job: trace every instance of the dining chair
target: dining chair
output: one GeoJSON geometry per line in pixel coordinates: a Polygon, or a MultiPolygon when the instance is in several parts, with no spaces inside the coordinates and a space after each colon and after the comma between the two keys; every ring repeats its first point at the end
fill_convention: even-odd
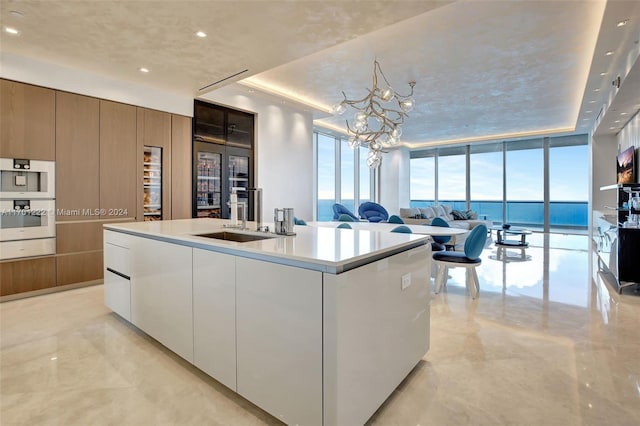
{"type": "MultiPolygon", "coordinates": [[[[440,245],[445,249],[451,250],[455,250],[455,246],[447,243],[451,241],[451,236],[431,236],[434,242],[440,245]]],[[[436,217],[431,221],[431,226],[450,227],[449,223],[441,217],[436,217]]]]}
{"type": "Polygon", "coordinates": [[[355,222],[355,220],[350,215],[346,214],[340,214],[337,220],[341,222],[355,222]]]}
{"type": "Polygon", "coordinates": [[[448,269],[451,267],[462,267],[466,268],[466,284],[469,288],[473,300],[478,296],[479,290],[479,282],[476,269],[481,263],[480,255],[487,239],[487,227],[482,224],[475,226],[469,234],[464,245],[464,252],[439,251],[432,254],[432,258],[437,269],[435,284],[435,294],[439,293],[442,288],[446,287],[448,276],[448,269]]]}
{"type": "Polygon", "coordinates": [[[405,222],[399,216],[395,215],[391,215],[388,220],[387,222],[389,223],[400,224],[404,224],[405,222]]]}

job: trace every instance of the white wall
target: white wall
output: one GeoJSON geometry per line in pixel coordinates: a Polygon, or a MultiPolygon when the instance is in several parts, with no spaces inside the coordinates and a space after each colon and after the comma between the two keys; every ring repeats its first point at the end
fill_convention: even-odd
{"type": "MultiPolygon", "coordinates": [[[[636,114],[625,126],[617,135],[617,139],[620,151],[624,151],[626,149],[630,147],[640,148],[640,113],[636,113],[636,114]]],[[[639,172],[636,181],[640,183],[640,174],[639,172]]]]}
{"type": "Polygon", "coordinates": [[[129,104],[187,116],[193,116],[193,96],[179,95],[134,83],[115,79],[105,76],[77,69],[62,66],[5,52],[1,52],[0,57],[0,77],[7,79],[45,87],[129,104]]]}
{"type": "Polygon", "coordinates": [[[291,103],[283,104],[276,98],[249,93],[249,89],[241,85],[233,84],[204,95],[202,99],[257,114],[256,137],[256,167],[257,173],[255,185],[263,189],[263,219],[268,222],[273,221],[273,208],[292,207],[297,217],[307,220],[313,219],[314,197],[313,133],[312,113],[291,103]]]}
{"type": "Polygon", "coordinates": [[[390,215],[393,214],[399,215],[399,209],[402,207],[409,207],[410,197],[410,159],[409,150],[405,148],[400,148],[383,155],[382,164],[380,168],[380,204],[384,206],[388,211],[390,215]]]}
{"type": "Polygon", "coordinates": [[[615,206],[617,202],[617,192],[613,190],[600,191],[600,187],[615,184],[616,182],[616,176],[615,161],[618,150],[618,143],[616,137],[612,135],[608,136],[593,137],[591,146],[592,170],[592,210],[604,211],[604,206],[615,206]]]}

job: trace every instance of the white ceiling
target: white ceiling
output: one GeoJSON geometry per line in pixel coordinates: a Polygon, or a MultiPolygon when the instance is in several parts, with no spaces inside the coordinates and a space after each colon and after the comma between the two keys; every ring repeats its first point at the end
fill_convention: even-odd
{"type": "MultiPolygon", "coordinates": [[[[344,127],[344,117],[336,118],[322,112],[341,98],[341,90],[350,98],[362,98],[370,86],[374,59],[378,59],[391,85],[400,93],[408,92],[407,81],[416,80],[415,95],[417,106],[406,121],[402,140],[413,147],[463,141],[512,138],[538,134],[585,132],[591,130],[599,109],[611,96],[613,75],[629,58],[640,37],[640,1],[628,0],[601,1],[400,1],[95,1],[81,0],[29,1],[1,0],[0,11],[1,25],[17,27],[22,33],[17,37],[1,33],[0,50],[144,84],[193,98],[249,76],[243,83],[271,94],[288,97],[314,107],[320,125],[344,127]],[[248,71],[204,90],[198,89],[244,70],[248,71]],[[201,39],[193,34],[200,29],[209,35],[201,39]],[[615,23],[626,18],[629,24],[618,28],[615,23]],[[146,75],[137,70],[143,66],[152,70],[146,75]],[[603,55],[608,49],[615,52],[610,56],[603,55]],[[10,11],[23,12],[20,17],[10,11]]],[[[625,107],[633,110],[637,95],[625,107]]]]}

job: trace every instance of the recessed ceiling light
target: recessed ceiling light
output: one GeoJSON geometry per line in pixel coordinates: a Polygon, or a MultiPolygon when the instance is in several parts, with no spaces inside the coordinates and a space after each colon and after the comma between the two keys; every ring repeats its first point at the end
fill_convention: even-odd
{"type": "Polygon", "coordinates": [[[620,120],[615,120],[614,123],[619,123],[622,121],[620,120]]]}
{"type": "Polygon", "coordinates": [[[594,92],[599,92],[600,90],[600,88],[596,88],[595,90],[594,88],[594,92]]]}
{"type": "Polygon", "coordinates": [[[588,118],[583,118],[583,121],[587,121],[590,119],[588,118]]]}
{"type": "Polygon", "coordinates": [[[592,104],[596,102],[597,101],[592,100],[588,102],[588,103],[592,104]]]}
{"type": "Polygon", "coordinates": [[[615,127],[609,127],[609,130],[615,130],[615,127]]]}
{"type": "Polygon", "coordinates": [[[12,27],[4,27],[4,31],[9,34],[14,35],[19,35],[20,33],[20,31],[12,27]]]}
{"type": "Polygon", "coordinates": [[[629,113],[625,112],[621,112],[620,115],[626,115],[629,113]]]}
{"type": "Polygon", "coordinates": [[[142,67],[138,69],[140,72],[145,73],[149,73],[150,71],[150,70],[144,67],[142,67]]]}
{"type": "Polygon", "coordinates": [[[250,89],[249,88],[248,93],[253,93],[256,91],[254,89],[250,89]]]}
{"type": "Polygon", "coordinates": [[[625,26],[628,22],[628,19],[620,21],[619,21],[616,26],[619,27],[625,26]]]}
{"type": "Polygon", "coordinates": [[[605,76],[606,74],[606,72],[602,72],[601,71],[600,76],[605,76]]]}
{"type": "Polygon", "coordinates": [[[586,113],[592,113],[592,111],[591,110],[587,110],[587,111],[584,112],[586,113]]]}
{"type": "Polygon", "coordinates": [[[197,31],[195,34],[196,36],[202,38],[204,38],[208,35],[205,32],[201,31],[197,31]]]}
{"type": "Polygon", "coordinates": [[[608,51],[604,54],[607,56],[610,56],[614,54],[614,51],[608,51]]]}

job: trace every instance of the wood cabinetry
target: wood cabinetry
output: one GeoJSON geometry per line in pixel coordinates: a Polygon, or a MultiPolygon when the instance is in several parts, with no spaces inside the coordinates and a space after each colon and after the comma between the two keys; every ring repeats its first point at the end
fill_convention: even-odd
{"type": "Polygon", "coordinates": [[[34,160],[55,160],[55,91],[46,88],[0,79],[0,158],[22,158],[34,160]]]}
{"type": "Polygon", "coordinates": [[[100,221],[86,221],[82,222],[68,223],[63,222],[56,224],[56,253],[61,254],[75,253],[89,251],[101,250],[102,246],[103,230],[102,226],[104,222],[100,221]]]}
{"type": "Polygon", "coordinates": [[[171,141],[172,134],[171,129],[171,114],[159,111],[138,107],[137,112],[137,174],[136,207],[136,218],[139,222],[144,220],[144,189],[142,184],[144,173],[144,146],[157,147],[162,149],[161,155],[162,161],[161,167],[162,173],[162,198],[161,202],[162,208],[162,219],[167,220],[172,218],[171,209],[171,162],[172,158],[171,141]]]}
{"type": "Polygon", "coordinates": [[[100,129],[99,138],[100,182],[99,186],[101,217],[110,219],[135,218],[136,214],[136,153],[137,117],[136,107],[129,105],[108,101],[100,100],[100,129]]]}
{"type": "Polygon", "coordinates": [[[171,198],[172,203],[171,214],[172,219],[184,219],[191,218],[192,210],[192,191],[191,187],[192,175],[191,169],[192,157],[191,145],[192,131],[192,121],[190,117],[182,116],[173,114],[172,117],[172,127],[171,150],[172,157],[171,198]]]}
{"type": "Polygon", "coordinates": [[[58,255],[56,258],[56,285],[58,286],[95,281],[103,278],[103,250],[98,251],[84,252],[65,255],[58,255]]]}
{"type": "Polygon", "coordinates": [[[56,286],[56,264],[54,255],[49,257],[37,258],[5,262],[0,262],[0,296],[4,296],[19,293],[50,288],[56,286]]]}
{"type": "Polygon", "coordinates": [[[92,219],[96,218],[95,212],[99,211],[100,203],[99,185],[100,175],[99,118],[99,100],[94,98],[62,92],[57,92],[56,97],[56,208],[58,212],[64,211],[69,213],[56,216],[58,221],[92,219]]]}

